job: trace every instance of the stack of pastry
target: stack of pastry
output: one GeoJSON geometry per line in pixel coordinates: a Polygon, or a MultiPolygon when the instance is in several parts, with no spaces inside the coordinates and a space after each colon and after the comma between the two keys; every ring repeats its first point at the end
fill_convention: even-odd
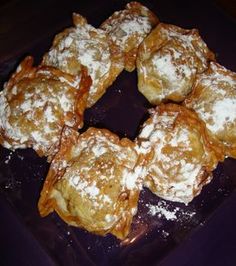
{"type": "Polygon", "coordinates": [[[212,173],[219,161],[223,161],[226,156],[236,157],[236,111],[236,74],[215,63],[215,57],[201,38],[197,30],[188,30],[172,25],[160,23],[155,14],[137,2],[131,2],[122,10],[116,12],[103,23],[98,29],[88,24],[85,18],[78,14],[73,15],[74,26],[56,35],[51,48],[44,56],[40,66],[34,67],[32,58],[28,57],[21,63],[0,94],[0,143],[5,147],[13,150],[19,148],[33,148],[41,156],[46,156],[51,165],[42,190],[38,205],[40,214],[45,216],[54,211],[69,224],[80,227],[97,234],[103,235],[110,233],[123,240],[129,233],[133,217],[137,212],[137,205],[140,191],[145,186],[158,196],[168,200],[181,202],[188,204],[212,178],[212,173]],[[138,89],[152,104],[157,106],[150,110],[150,118],[141,126],[141,130],[134,142],[126,138],[121,139],[116,135],[106,129],[90,128],[81,135],[77,130],[83,127],[83,111],[96,103],[123,70],[133,71],[136,66],[138,75],[138,89]]]}

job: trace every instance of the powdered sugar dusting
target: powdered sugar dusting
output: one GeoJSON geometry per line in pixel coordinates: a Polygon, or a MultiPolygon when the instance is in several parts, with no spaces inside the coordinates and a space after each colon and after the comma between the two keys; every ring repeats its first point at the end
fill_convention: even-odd
{"type": "Polygon", "coordinates": [[[90,88],[90,95],[96,94],[100,81],[106,77],[108,77],[112,62],[111,61],[111,56],[108,38],[105,32],[100,29],[97,29],[88,24],[84,25],[79,25],[64,32],[68,33],[62,37],[57,45],[52,47],[48,53],[44,58],[44,63],[48,65],[52,65],[57,67],[70,74],[76,75],[80,75],[81,65],[86,66],[88,70],[88,74],[90,75],[92,80],[92,84],[90,88]]]}
{"type": "Polygon", "coordinates": [[[101,27],[110,35],[112,39],[121,49],[126,50],[128,46],[128,42],[130,38],[136,37],[135,47],[136,46],[137,47],[142,41],[146,35],[150,32],[152,27],[148,17],[140,16],[136,14],[132,15],[125,11],[121,11],[116,13],[117,18],[111,19],[112,23],[108,24],[104,23],[101,27]]]}
{"type": "MultiPolygon", "coordinates": [[[[51,147],[58,144],[63,124],[61,123],[70,123],[71,126],[74,126],[75,121],[74,117],[70,118],[66,118],[67,112],[73,112],[75,108],[75,104],[77,91],[69,86],[62,83],[55,78],[50,73],[39,71],[34,78],[32,78],[26,81],[23,79],[21,83],[15,85],[11,88],[7,87],[0,93],[0,127],[4,138],[10,139],[9,143],[6,141],[3,142],[3,146],[12,149],[32,147],[37,151],[41,151],[47,156],[51,147]],[[17,95],[21,95],[17,102],[13,100],[17,95]]],[[[56,148],[52,151],[56,153],[56,148]]]]}
{"type": "Polygon", "coordinates": [[[155,54],[152,59],[152,63],[154,68],[158,73],[165,81],[165,84],[161,84],[165,87],[165,89],[161,91],[163,95],[159,95],[160,99],[165,98],[165,96],[171,94],[171,93],[182,89],[182,88],[186,82],[186,79],[189,79],[196,72],[195,68],[191,69],[188,64],[183,64],[177,63],[173,57],[173,53],[170,53],[169,50],[167,54],[162,55],[159,53],[155,54]]]}
{"type": "MultiPolygon", "coordinates": [[[[193,149],[191,130],[183,123],[179,126],[174,126],[178,113],[165,113],[159,114],[157,112],[152,114],[152,117],[144,125],[138,137],[139,142],[137,150],[138,152],[146,154],[153,152],[153,156],[147,163],[147,175],[148,177],[143,184],[159,196],[165,199],[173,201],[185,202],[186,204],[192,200],[196,193],[196,191],[200,191],[199,178],[202,174],[202,162],[196,157],[188,155],[193,149]],[[152,181],[150,183],[149,177],[152,181]]],[[[204,181],[209,183],[210,177],[204,181]]]]}
{"type": "Polygon", "coordinates": [[[207,128],[211,131],[215,133],[224,130],[227,123],[232,123],[236,124],[236,97],[235,99],[229,98],[225,98],[223,99],[215,102],[212,107],[211,112],[212,113],[208,113],[203,110],[198,110],[198,114],[199,113],[201,118],[205,121],[209,120],[210,122],[206,124],[207,128]]]}
{"type": "MultiPolygon", "coordinates": [[[[195,99],[187,105],[194,109],[199,115],[206,124],[208,129],[215,134],[217,134],[223,131],[226,133],[229,127],[232,132],[232,129],[236,124],[236,74],[230,71],[216,63],[211,62],[209,70],[205,74],[199,75],[198,79],[196,83],[196,89],[197,91],[200,87],[203,91],[195,101],[195,99]]],[[[233,133],[236,137],[236,133],[230,132],[233,133]]]]}

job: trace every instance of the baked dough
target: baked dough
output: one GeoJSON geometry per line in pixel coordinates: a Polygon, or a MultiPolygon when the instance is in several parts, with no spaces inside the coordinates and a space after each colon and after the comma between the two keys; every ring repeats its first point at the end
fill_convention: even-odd
{"type": "Polygon", "coordinates": [[[208,60],[214,60],[214,54],[209,50],[196,29],[189,30],[168,24],[160,23],[148,36],[139,47],[137,60],[138,80],[138,90],[148,99],[150,103],[156,105],[164,101],[171,100],[177,102],[183,101],[185,97],[191,90],[196,74],[201,73],[208,68],[208,60]]]}
{"type": "Polygon", "coordinates": [[[137,2],[131,2],[127,4],[125,10],[117,11],[105,21],[104,21],[100,27],[106,31],[112,39],[120,48],[123,53],[124,57],[125,65],[125,69],[130,72],[134,70],[136,66],[136,59],[138,47],[145,37],[149,34],[152,29],[158,22],[158,18],[149,9],[137,2]]]}
{"type": "Polygon", "coordinates": [[[129,232],[133,216],[137,210],[137,203],[143,179],[142,168],[139,164],[139,157],[134,148],[134,143],[125,138],[120,140],[116,135],[105,129],[90,128],[84,133],[80,135],[75,131],[69,128],[65,128],[62,137],[60,150],[53,160],[42,191],[38,206],[41,216],[45,216],[54,210],[58,213],[61,218],[69,224],[81,227],[91,232],[102,235],[110,233],[121,239],[125,238],[129,232]]]}
{"type": "Polygon", "coordinates": [[[236,159],[236,73],[233,72],[214,62],[211,62],[209,69],[205,72],[197,77],[192,93],[189,96],[184,102],[187,107],[195,110],[199,116],[206,124],[207,129],[218,139],[225,148],[226,156],[230,156],[236,159]]]}
{"type": "Polygon", "coordinates": [[[59,70],[52,67],[33,67],[33,57],[27,57],[18,67],[16,71],[5,85],[4,90],[0,92],[0,143],[5,147],[13,150],[19,148],[27,148],[32,147],[41,156],[48,156],[49,161],[58,149],[61,133],[63,126],[67,125],[77,129],[83,125],[83,114],[86,104],[89,87],[91,83],[90,77],[86,76],[86,72],[84,68],[81,73],[80,79],[75,79],[74,77],[64,73],[59,70]]]}
{"type": "Polygon", "coordinates": [[[214,140],[207,135],[204,123],[199,120],[196,114],[184,107],[173,104],[163,104],[152,111],[151,116],[144,124],[141,131],[136,140],[139,152],[145,154],[152,154],[152,158],[146,161],[147,175],[143,184],[158,196],[167,200],[181,202],[188,204],[194,197],[198,195],[205,184],[209,183],[212,178],[211,172],[216,166],[219,160],[223,160],[224,157],[221,148],[213,144],[214,140]]]}
{"type": "Polygon", "coordinates": [[[105,92],[108,87],[109,87],[124,68],[124,65],[122,55],[119,49],[111,40],[103,30],[95,28],[87,23],[86,19],[80,15],[73,13],[73,19],[75,27],[73,27],[66,29],[55,37],[53,44],[49,52],[45,54],[42,63],[44,65],[50,65],[56,67],[65,72],[76,76],[80,74],[82,65],[88,67],[88,72],[92,79],[92,85],[89,92],[87,107],[91,107],[105,92]]]}

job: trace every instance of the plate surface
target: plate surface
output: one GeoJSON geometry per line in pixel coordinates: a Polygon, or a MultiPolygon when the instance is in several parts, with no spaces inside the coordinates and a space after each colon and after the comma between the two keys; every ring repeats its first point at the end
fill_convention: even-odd
{"type": "MultiPolygon", "coordinates": [[[[5,245],[0,241],[4,251],[3,258],[4,265],[14,265],[14,259],[8,258],[12,251],[8,245],[11,241],[16,244],[14,253],[20,255],[22,260],[18,265],[26,261],[36,266],[35,257],[39,265],[122,265],[151,265],[159,263],[175,252],[176,259],[182,251],[177,252],[178,248],[200,231],[204,230],[208,232],[207,225],[209,220],[220,210],[222,216],[226,207],[236,201],[235,193],[236,183],[236,161],[229,158],[214,171],[213,181],[203,189],[202,193],[187,206],[161,200],[145,189],[141,193],[138,214],[135,216],[130,237],[121,242],[110,235],[103,237],[97,236],[67,225],[54,214],[44,218],[40,217],[37,210],[37,203],[42,185],[47,173],[49,165],[44,158],[39,158],[32,149],[12,151],[0,147],[0,205],[4,217],[0,232],[0,236],[9,238],[5,245]],[[32,253],[21,255],[21,241],[24,247],[31,247],[32,253]],[[158,205],[164,211],[155,214],[151,213],[152,206],[158,205]],[[21,240],[17,240],[15,233],[19,235],[21,240]],[[12,236],[6,233],[12,231],[12,236]]],[[[34,5],[26,2],[19,6],[17,1],[13,1],[13,10],[8,2],[3,7],[0,12],[3,25],[6,30],[0,38],[1,45],[0,52],[0,84],[7,80],[10,74],[22,58],[27,54],[32,54],[38,63],[42,55],[50,47],[53,36],[67,26],[71,25],[71,13],[75,11],[85,16],[92,25],[97,26],[116,10],[122,9],[128,1],[109,0],[101,1],[58,1],[39,1],[34,5]]],[[[217,54],[217,61],[236,72],[236,24],[221,13],[211,2],[203,3],[199,1],[180,1],[154,0],[141,2],[155,12],[161,21],[173,24],[186,28],[198,28],[203,38],[211,49],[217,54]]],[[[134,139],[139,130],[140,126],[147,117],[147,111],[150,106],[147,101],[137,90],[137,77],[136,72],[129,73],[124,71],[95,106],[85,111],[85,129],[90,126],[104,127],[116,133],[121,137],[125,136],[134,139]]],[[[168,265],[190,265],[170,260],[168,265]]]]}

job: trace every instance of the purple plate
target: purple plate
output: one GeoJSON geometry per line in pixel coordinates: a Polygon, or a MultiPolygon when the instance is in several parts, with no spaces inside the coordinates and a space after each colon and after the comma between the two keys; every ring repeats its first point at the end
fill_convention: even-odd
{"type": "MultiPolygon", "coordinates": [[[[0,207],[1,211],[0,234],[0,265],[60,265],[144,265],[223,265],[235,265],[236,259],[236,234],[233,229],[236,217],[232,210],[236,203],[236,161],[229,158],[214,171],[213,181],[203,189],[202,193],[187,206],[162,200],[155,196],[149,190],[143,189],[139,202],[139,210],[133,221],[131,234],[126,240],[120,241],[110,235],[103,237],[94,235],[66,224],[54,213],[45,218],[40,217],[37,208],[37,203],[41,189],[49,167],[45,158],[39,158],[32,149],[12,151],[0,147],[0,207]]],[[[10,74],[25,55],[32,54],[38,63],[42,55],[50,46],[54,35],[71,24],[71,13],[75,11],[85,16],[92,25],[97,26],[116,10],[122,9],[128,1],[112,0],[96,1],[48,1],[44,0],[33,3],[29,1],[11,1],[3,3],[0,12],[0,24],[3,30],[0,34],[0,84],[7,80],[10,74]]],[[[236,23],[225,15],[211,1],[198,1],[150,0],[143,3],[158,15],[161,21],[187,28],[198,28],[203,38],[211,49],[217,54],[217,61],[236,72],[236,23]]],[[[147,117],[147,110],[150,106],[146,99],[137,91],[137,77],[136,72],[129,73],[124,71],[95,106],[85,111],[85,128],[91,126],[107,128],[121,137],[125,136],[134,139],[142,123],[147,117]]]]}

